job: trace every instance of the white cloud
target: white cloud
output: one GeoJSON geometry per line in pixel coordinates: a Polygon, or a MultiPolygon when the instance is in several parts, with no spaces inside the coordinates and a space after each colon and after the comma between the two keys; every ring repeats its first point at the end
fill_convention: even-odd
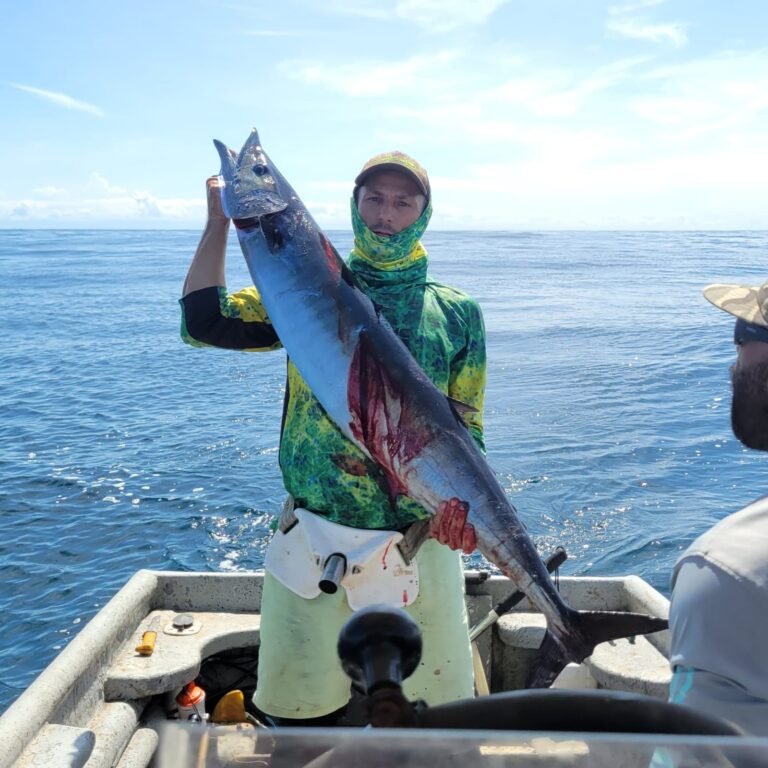
{"type": "Polygon", "coordinates": [[[0,224],[5,218],[10,220],[23,218],[26,222],[44,226],[46,222],[53,220],[62,223],[98,226],[105,222],[119,222],[140,224],[147,218],[157,219],[166,225],[189,226],[195,227],[203,224],[206,210],[204,201],[196,199],[159,199],[145,193],[137,193],[134,197],[120,198],[94,198],[80,197],[57,201],[36,199],[10,200],[0,200],[0,224]]]}
{"type": "Polygon", "coordinates": [[[113,184],[103,176],[100,172],[94,171],[88,176],[88,187],[100,193],[104,193],[113,197],[122,197],[128,194],[127,190],[122,187],[113,184]]]}
{"type": "MultiPolygon", "coordinates": [[[[468,103],[425,106],[421,108],[392,107],[388,114],[417,127],[418,134],[431,134],[431,144],[454,145],[459,138],[464,145],[498,146],[499,155],[506,155],[523,150],[547,153],[561,147],[567,150],[578,134],[563,127],[544,125],[537,121],[529,121],[526,115],[518,110],[514,117],[505,117],[505,113],[498,109],[488,109],[488,103],[495,104],[490,91],[477,95],[477,102],[468,103]]],[[[413,137],[403,133],[398,136],[403,143],[407,143],[413,137]]]]}
{"type": "Polygon", "coordinates": [[[67,190],[61,187],[58,187],[54,185],[47,185],[32,190],[34,195],[46,198],[59,198],[67,196],[67,190]]]}
{"type": "Polygon", "coordinates": [[[428,31],[439,32],[445,32],[468,25],[478,25],[483,23],[500,7],[510,0],[445,0],[399,0],[396,5],[395,12],[398,17],[412,22],[422,27],[428,31]]]}
{"type": "MultiPolygon", "coordinates": [[[[470,90],[460,76],[445,74],[454,86],[453,94],[429,91],[421,104],[383,102],[376,106],[383,127],[378,134],[396,135],[401,146],[410,146],[418,156],[446,157],[450,147],[461,146],[461,154],[450,152],[451,164],[429,165],[437,206],[434,227],[556,227],[765,228],[768,223],[761,206],[768,193],[768,51],[722,54],[669,67],[648,67],[651,57],[622,60],[585,72],[539,68],[535,62],[511,76],[496,72],[485,90],[470,90]]],[[[473,65],[483,68],[484,62],[475,57],[473,65]]],[[[463,57],[459,75],[471,57],[463,57]]]]}
{"type": "Polygon", "coordinates": [[[499,142],[499,152],[522,151],[558,154],[558,147],[599,147],[601,155],[620,152],[658,154],[676,152],[693,138],[715,150],[736,130],[750,130],[754,135],[768,128],[768,51],[723,53],[669,67],[648,68],[649,57],[620,60],[579,75],[565,70],[530,69],[479,90],[466,89],[460,75],[445,75],[453,85],[450,94],[429,88],[422,103],[412,106],[405,102],[375,104],[388,134],[399,133],[405,146],[428,134],[430,144],[448,145],[458,140],[486,146],[499,142]]]}
{"type": "Polygon", "coordinates": [[[338,14],[392,21],[399,20],[410,22],[432,33],[446,32],[469,25],[479,25],[485,23],[496,10],[510,0],[428,0],[397,0],[386,2],[381,0],[332,0],[326,5],[329,11],[338,14]]]}
{"type": "Polygon", "coordinates": [[[15,204],[11,204],[10,211],[10,217],[26,218],[30,215],[30,205],[24,201],[15,204]]]}
{"type": "MultiPolygon", "coordinates": [[[[298,80],[312,84],[356,134],[355,147],[400,147],[424,160],[432,175],[437,207],[433,228],[456,226],[490,228],[644,226],[768,226],[761,204],[768,196],[768,50],[723,52],[703,58],[672,49],[673,35],[656,34],[659,45],[646,56],[612,61],[604,57],[617,47],[595,44],[583,56],[518,47],[471,49],[472,35],[459,48],[425,44],[401,57],[392,49],[371,49],[370,59],[362,61],[294,46],[292,56],[307,58],[280,64],[281,74],[294,80],[284,91],[301,94],[298,80]]],[[[158,194],[161,182],[141,182],[140,189],[95,172],[66,184],[44,170],[21,191],[0,194],[0,223],[34,226],[48,221],[80,226],[118,220],[129,226],[203,226],[206,204],[199,189],[158,194]]],[[[290,178],[320,226],[334,229],[349,227],[348,200],[356,162],[350,159],[349,171],[311,181],[290,178]]],[[[437,5],[380,1],[376,8],[396,21],[396,9],[410,8],[412,14],[433,12],[437,5]]],[[[639,25],[640,3],[625,4],[607,20],[639,25]]],[[[658,3],[642,3],[649,17],[658,3]]],[[[394,37],[395,26],[378,25],[394,37]]]]}
{"type": "Polygon", "coordinates": [[[476,163],[462,176],[433,174],[431,179],[437,208],[433,227],[474,226],[481,228],[692,228],[696,229],[765,228],[766,220],[761,202],[768,194],[768,178],[754,173],[754,166],[766,167],[768,160],[768,140],[763,139],[759,145],[749,141],[743,146],[727,147],[717,152],[695,152],[609,163],[588,156],[569,155],[524,157],[518,162],[476,163]],[[453,216],[459,211],[466,217],[464,221],[453,216]],[[483,200],[483,206],[472,205],[474,200],[483,200]]]}
{"type": "Polygon", "coordinates": [[[582,109],[590,97],[618,85],[637,67],[648,60],[644,58],[634,58],[614,62],[598,69],[593,73],[579,79],[569,72],[563,71],[540,72],[527,76],[510,78],[501,84],[479,92],[475,98],[491,110],[497,111],[500,104],[521,107],[538,117],[566,117],[574,115],[582,109]]]}
{"type": "MultiPolygon", "coordinates": [[[[338,202],[306,198],[304,202],[307,208],[311,213],[313,217],[321,228],[338,229],[348,229],[350,225],[350,210],[348,201],[338,202]]],[[[344,191],[348,194],[351,192],[350,184],[346,182],[344,191]]],[[[340,199],[344,200],[344,196],[340,199]]]]}
{"type": "Polygon", "coordinates": [[[700,127],[718,117],[721,112],[722,106],[716,100],[667,97],[652,97],[648,98],[639,98],[633,101],[632,108],[636,114],[661,126],[680,127],[694,124],[700,127]]]}
{"type": "Polygon", "coordinates": [[[668,42],[677,47],[683,47],[687,42],[687,35],[684,24],[678,23],[654,24],[634,19],[610,20],[605,24],[608,30],[624,37],[656,43],[668,42]]]}
{"type": "Polygon", "coordinates": [[[683,47],[688,41],[685,25],[677,22],[667,23],[652,23],[646,20],[642,12],[650,8],[661,5],[665,0],[632,0],[628,2],[608,7],[608,13],[615,18],[607,20],[605,27],[608,31],[623,37],[655,43],[669,43],[676,47],[683,47]]]}
{"type": "Polygon", "coordinates": [[[706,58],[692,60],[676,66],[658,68],[646,74],[641,81],[648,91],[629,100],[627,105],[636,114],[660,126],[675,126],[682,136],[709,134],[747,127],[766,128],[765,122],[768,115],[768,51],[750,52],[727,52],[706,58]]]}
{"type": "Polygon", "coordinates": [[[162,215],[160,201],[148,192],[135,192],[133,198],[141,216],[158,217],[162,215]]]}
{"type": "Polygon", "coordinates": [[[579,78],[569,70],[537,70],[531,65],[530,74],[523,69],[524,59],[512,56],[501,67],[493,53],[484,58],[476,56],[469,65],[470,55],[459,49],[448,49],[429,55],[418,55],[399,61],[355,61],[332,65],[311,61],[286,61],[279,66],[287,76],[352,97],[379,97],[397,93],[399,103],[407,102],[409,84],[417,84],[420,107],[416,109],[388,104],[377,104],[376,109],[390,116],[415,115],[418,121],[420,113],[439,114],[449,124],[458,116],[461,122],[472,120],[495,119],[506,109],[522,109],[536,117],[570,117],[581,110],[589,98],[615,86],[634,74],[633,70],[648,61],[648,57],[634,57],[613,62],[579,78]],[[475,72],[479,69],[485,71],[486,65],[492,68],[483,81],[491,84],[483,89],[477,89],[475,72]],[[503,79],[506,71],[522,72],[503,79]],[[494,78],[501,82],[492,84],[494,78]]]}
{"type": "Polygon", "coordinates": [[[430,134],[432,144],[449,144],[458,140],[485,145],[491,142],[501,142],[499,150],[507,153],[513,144],[548,153],[559,152],[558,147],[584,146],[586,142],[601,147],[602,151],[619,148],[616,142],[593,116],[593,109],[600,110],[615,97],[611,90],[627,78],[636,78],[635,71],[649,59],[640,57],[615,61],[581,76],[565,70],[533,71],[509,77],[496,84],[489,84],[486,88],[462,91],[459,77],[450,77],[453,87],[450,93],[442,95],[429,91],[431,96],[417,106],[394,104],[379,107],[385,118],[384,123],[399,123],[411,129],[411,136],[403,135],[403,143],[414,134],[430,134]],[[569,118],[579,119],[583,116],[589,119],[591,128],[568,129],[569,118]]]}
{"type": "Polygon", "coordinates": [[[144,219],[151,218],[157,220],[160,225],[199,226],[204,220],[206,208],[204,198],[160,198],[147,191],[131,191],[110,182],[100,172],[93,172],[79,184],[75,183],[69,188],[48,185],[33,189],[31,195],[22,199],[0,198],[0,221],[21,222],[42,226],[52,222],[62,225],[72,224],[98,226],[107,222],[135,223],[138,227],[144,219]]]}
{"type": "Polygon", "coordinates": [[[690,190],[712,189],[716,182],[719,196],[727,190],[768,190],[768,179],[754,174],[754,164],[765,166],[768,161],[768,142],[762,140],[762,146],[726,147],[717,152],[691,152],[662,157],[610,162],[594,162],[591,153],[570,155],[569,162],[563,163],[566,153],[550,158],[526,158],[518,162],[476,164],[471,167],[469,177],[435,177],[433,184],[436,190],[451,189],[458,191],[470,189],[492,193],[505,192],[509,197],[547,195],[572,197],[574,192],[590,198],[631,198],[641,196],[651,199],[653,195],[690,190]]]}
{"type": "Polygon", "coordinates": [[[634,2],[628,2],[620,5],[610,6],[608,9],[609,14],[614,15],[624,15],[660,5],[666,1],[664,0],[634,0],[634,2]]]}
{"type": "Polygon", "coordinates": [[[338,15],[349,16],[372,19],[387,20],[391,20],[396,18],[395,10],[391,3],[386,4],[377,0],[327,0],[326,9],[331,13],[338,15]]]}
{"type": "Polygon", "coordinates": [[[444,77],[445,65],[457,59],[461,54],[453,49],[428,55],[419,55],[397,62],[366,62],[348,63],[334,66],[315,62],[288,61],[280,65],[281,70],[289,76],[309,84],[320,85],[352,97],[367,96],[380,96],[403,90],[403,83],[418,82],[419,89],[424,89],[426,78],[431,78],[436,88],[445,81],[444,77]]]}
{"type": "Polygon", "coordinates": [[[16,83],[9,83],[10,86],[18,90],[32,94],[48,102],[67,109],[85,112],[98,117],[103,117],[104,113],[102,109],[92,104],[75,99],[65,94],[16,83]]]}

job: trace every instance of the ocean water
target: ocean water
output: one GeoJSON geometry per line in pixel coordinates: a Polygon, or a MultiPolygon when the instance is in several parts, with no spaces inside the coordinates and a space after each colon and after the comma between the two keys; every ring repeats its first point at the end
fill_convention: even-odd
{"type": "MultiPolygon", "coordinates": [[[[0,379],[0,711],[4,710],[137,569],[240,570],[260,568],[270,523],[284,499],[276,456],[285,367],[284,353],[252,354],[186,347],[180,340],[177,297],[199,233],[158,231],[5,231],[0,231],[1,316],[0,379]]],[[[433,277],[466,289],[482,303],[487,328],[489,362],[486,419],[488,458],[543,555],[561,543],[570,553],[563,574],[638,574],[666,594],[675,557],[699,532],[764,492],[765,457],[743,448],[729,431],[729,391],[732,321],[706,303],[700,289],[711,281],[762,281],[768,233],[499,232],[495,233],[427,233],[433,277]]],[[[235,289],[250,282],[234,236],[228,252],[229,285],[235,289]]],[[[352,243],[349,233],[330,233],[343,254],[352,243]]],[[[468,563],[484,565],[477,554],[468,563]]]]}

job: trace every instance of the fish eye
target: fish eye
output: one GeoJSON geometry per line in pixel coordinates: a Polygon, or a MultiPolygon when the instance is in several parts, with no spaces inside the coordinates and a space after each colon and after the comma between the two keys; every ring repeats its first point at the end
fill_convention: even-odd
{"type": "Polygon", "coordinates": [[[258,176],[262,176],[268,173],[268,169],[266,165],[262,164],[258,164],[253,167],[253,172],[258,176]]]}

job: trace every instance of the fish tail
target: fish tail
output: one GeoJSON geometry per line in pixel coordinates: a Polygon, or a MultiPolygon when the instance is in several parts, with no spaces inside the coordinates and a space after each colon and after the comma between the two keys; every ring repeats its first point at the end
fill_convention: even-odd
{"type": "Polygon", "coordinates": [[[624,612],[592,611],[573,611],[567,615],[565,636],[560,639],[547,629],[538,652],[534,665],[526,683],[526,688],[538,688],[549,687],[565,666],[571,662],[579,663],[592,654],[594,647],[603,642],[660,631],[668,628],[668,620],[643,614],[624,612]]]}

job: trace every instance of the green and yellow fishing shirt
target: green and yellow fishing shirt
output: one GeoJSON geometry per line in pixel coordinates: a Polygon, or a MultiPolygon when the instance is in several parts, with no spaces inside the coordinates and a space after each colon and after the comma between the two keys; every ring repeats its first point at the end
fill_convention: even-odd
{"type": "MultiPolygon", "coordinates": [[[[446,395],[475,409],[465,417],[472,436],[484,450],[482,416],[486,375],[485,331],[480,306],[465,293],[432,280],[427,273],[428,255],[419,241],[397,253],[396,245],[408,245],[406,237],[390,245],[402,232],[392,238],[380,238],[355,219],[356,209],[353,205],[353,224],[357,238],[348,263],[364,291],[375,303],[433,383],[446,395]]],[[[404,495],[391,502],[384,473],[341,433],[325,412],[289,358],[280,443],[279,460],[286,490],[294,497],[296,504],[344,525],[372,529],[402,529],[429,514],[418,504],[404,495]]],[[[211,346],[248,351],[273,350],[281,346],[254,286],[231,294],[223,287],[213,287],[192,292],[182,299],[182,340],[195,346],[211,346]]]]}

